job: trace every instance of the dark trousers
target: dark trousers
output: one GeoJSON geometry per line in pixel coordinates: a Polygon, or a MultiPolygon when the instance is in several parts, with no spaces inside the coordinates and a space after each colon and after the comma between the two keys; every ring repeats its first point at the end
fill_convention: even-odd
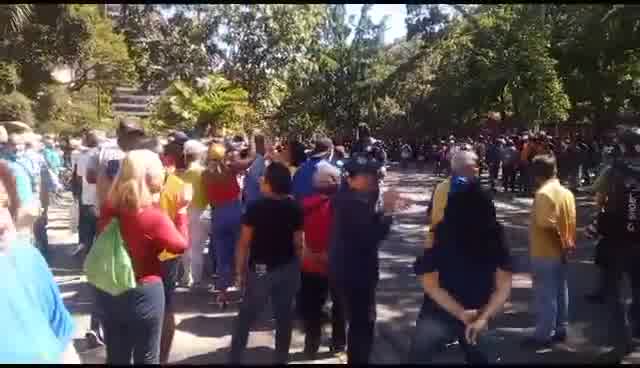
{"type": "Polygon", "coordinates": [[[375,285],[364,287],[347,285],[336,283],[338,293],[342,299],[348,326],[347,343],[347,350],[348,364],[368,364],[372,350],[374,335],[374,331],[376,316],[375,291],[375,285]]]}
{"type": "MultiPolygon", "coordinates": [[[[640,297],[640,268],[638,268],[636,263],[640,256],[640,252],[636,250],[616,249],[610,251],[610,255],[606,266],[603,270],[604,274],[605,285],[604,290],[608,308],[609,310],[607,314],[609,318],[608,329],[609,340],[617,349],[624,350],[631,346],[633,333],[633,324],[640,322],[639,315],[637,298],[640,297]],[[628,277],[631,285],[632,296],[633,302],[630,311],[627,307],[622,295],[622,287],[624,276],[628,277]]],[[[617,246],[629,246],[618,243],[617,246]]]]}
{"type": "Polygon", "coordinates": [[[497,180],[500,168],[500,163],[498,162],[492,162],[488,164],[489,168],[489,172],[490,184],[493,189],[495,187],[495,183],[497,180]]]}
{"type": "MultiPolygon", "coordinates": [[[[98,219],[96,206],[79,204],[79,241],[86,246],[85,250],[83,252],[86,256],[91,248],[95,240],[97,232],[97,221],[98,219]]],[[[94,306],[90,319],[90,329],[96,333],[99,333],[100,317],[100,306],[96,305],[99,302],[95,299],[94,306]]]]}
{"type": "Polygon", "coordinates": [[[234,323],[231,345],[230,360],[232,364],[240,364],[247,345],[250,329],[269,300],[274,309],[276,323],[275,346],[275,364],[287,364],[291,340],[294,315],[293,303],[300,286],[300,263],[296,260],[290,263],[269,271],[265,274],[258,274],[252,269],[248,272],[246,289],[238,315],[234,323]]]}
{"type": "Polygon", "coordinates": [[[130,365],[133,357],[133,364],[159,364],[160,343],[165,307],[164,287],[161,281],[143,284],[118,296],[113,296],[99,291],[99,300],[104,309],[104,329],[107,359],[106,364],[113,365],[130,365]]]}
{"type": "Polygon", "coordinates": [[[97,222],[98,216],[96,207],[92,205],[88,205],[80,204],[79,211],[79,242],[83,244],[87,247],[87,252],[92,246],[96,236],[97,230],[97,222]]]}
{"type": "Polygon", "coordinates": [[[503,183],[505,191],[509,190],[513,191],[515,190],[516,182],[516,167],[512,165],[505,165],[507,166],[503,166],[503,183]]]}
{"type": "Polygon", "coordinates": [[[529,171],[530,171],[528,165],[520,165],[519,170],[519,186],[521,191],[527,193],[529,192],[531,187],[529,171]]]}
{"type": "Polygon", "coordinates": [[[471,364],[489,364],[498,362],[498,357],[495,351],[495,340],[490,332],[479,333],[477,345],[471,346],[466,342],[464,325],[459,321],[450,316],[444,314],[444,312],[434,312],[420,317],[416,323],[415,333],[412,339],[409,355],[409,364],[427,364],[431,363],[435,355],[443,350],[447,343],[455,339],[459,341],[460,345],[464,352],[467,362],[471,364]]]}
{"type": "Polygon", "coordinates": [[[327,276],[313,273],[302,272],[301,287],[298,297],[297,304],[304,324],[305,340],[305,352],[317,353],[320,345],[322,332],[322,309],[330,294],[332,301],[331,321],[332,327],[332,335],[331,346],[333,350],[343,350],[346,344],[346,325],[342,303],[336,293],[334,288],[330,286],[327,276]]]}

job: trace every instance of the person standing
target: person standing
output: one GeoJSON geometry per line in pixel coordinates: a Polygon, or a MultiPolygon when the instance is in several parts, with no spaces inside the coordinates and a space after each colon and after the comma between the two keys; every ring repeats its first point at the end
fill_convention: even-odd
{"type": "Polygon", "coordinates": [[[516,178],[518,163],[518,152],[513,142],[510,138],[506,143],[506,146],[502,149],[501,153],[502,169],[502,177],[503,185],[505,192],[511,190],[512,193],[515,192],[516,184],[516,178]]]}
{"type": "Polygon", "coordinates": [[[373,343],[376,316],[375,295],[379,274],[378,248],[382,240],[388,235],[392,220],[392,212],[400,206],[399,195],[396,191],[387,191],[382,197],[382,211],[378,212],[376,208],[377,197],[373,195],[378,192],[380,162],[369,158],[367,154],[354,154],[344,168],[348,174],[346,190],[339,191],[333,202],[334,216],[331,241],[329,251],[329,276],[332,283],[337,286],[337,292],[344,305],[348,327],[347,344],[347,358],[349,364],[368,364],[373,343]],[[352,266],[357,261],[358,267],[352,266]]]}
{"type": "Polygon", "coordinates": [[[341,173],[339,169],[326,162],[321,162],[314,176],[314,187],[317,192],[303,200],[305,242],[302,269],[302,278],[301,289],[298,295],[297,304],[303,323],[305,336],[304,353],[309,360],[314,360],[320,346],[322,334],[323,314],[322,309],[329,295],[332,300],[331,320],[332,334],[330,350],[334,353],[340,353],[344,351],[346,344],[346,329],[342,302],[336,292],[336,285],[332,285],[328,277],[328,251],[331,233],[331,225],[333,218],[333,210],[331,202],[338,190],[341,180],[341,173]]]}
{"type": "Polygon", "coordinates": [[[246,288],[237,318],[234,324],[231,346],[231,364],[240,364],[248,341],[249,331],[261,311],[270,299],[274,309],[276,323],[275,344],[275,364],[286,364],[288,360],[294,314],[293,303],[300,286],[300,260],[302,256],[304,238],[303,229],[303,214],[299,204],[290,197],[291,189],[291,178],[289,169],[281,163],[273,163],[267,167],[261,186],[263,198],[251,204],[243,217],[241,234],[237,244],[236,265],[236,285],[246,288]]]}
{"type": "Polygon", "coordinates": [[[535,156],[531,164],[530,171],[539,187],[535,194],[530,223],[530,256],[536,323],[534,335],[523,342],[523,346],[535,349],[543,348],[557,342],[566,341],[569,324],[568,313],[568,255],[575,249],[576,233],[576,209],[574,197],[570,190],[561,185],[557,177],[557,166],[555,158],[550,155],[535,156]]]}
{"type": "MultiPolygon", "coordinates": [[[[187,207],[191,201],[192,193],[191,186],[185,184],[181,177],[185,167],[183,152],[183,145],[188,139],[185,133],[175,132],[172,141],[165,146],[165,170],[164,181],[159,198],[159,206],[165,214],[167,214],[183,237],[188,240],[188,218],[187,207]]],[[[168,361],[175,331],[175,315],[172,301],[175,290],[180,278],[180,270],[182,262],[182,255],[163,253],[161,258],[162,262],[162,278],[164,286],[165,302],[164,321],[162,325],[162,333],[160,355],[160,363],[165,365],[168,361]]],[[[191,280],[187,279],[185,285],[189,288],[191,280]]]]}
{"type": "Polygon", "coordinates": [[[637,262],[640,256],[637,245],[640,244],[640,224],[637,205],[640,191],[640,172],[637,167],[640,162],[640,131],[639,127],[619,126],[615,140],[618,144],[616,148],[620,155],[614,159],[611,165],[606,167],[594,183],[593,188],[596,193],[597,210],[602,209],[597,225],[598,233],[608,242],[599,246],[607,247],[601,251],[606,253],[606,264],[603,268],[604,284],[603,291],[607,306],[608,340],[614,348],[598,357],[597,362],[607,364],[619,364],[625,356],[633,351],[633,337],[638,335],[640,323],[640,271],[638,271],[637,262]],[[628,310],[622,294],[622,283],[625,277],[630,280],[632,304],[628,310]]]}
{"type": "Polygon", "coordinates": [[[182,254],[189,244],[169,217],[160,209],[154,205],[155,199],[161,190],[164,183],[164,172],[162,164],[157,154],[148,150],[134,150],[128,152],[121,163],[121,167],[106,200],[101,208],[99,227],[101,231],[114,219],[118,219],[121,234],[131,259],[137,285],[135,288],[116,296],[103,292],[97,293],[98,302],[103,309],[103,320],[107,358],[106,363],[110,365],[130,365],[132,358],[134,364],[160,364],[161,340],[166,303],[162,279],[163,273],[160,257],[162,253],[182,254]]]}
{"type": "Polygon", "coordinates": [[[233,281],[235,248],[240,231],[242,212],[242,204],[240,198],[241,191],[239,183],[238,176],[251,165],[256,155],[255,150],[255,145],[251,145],[247,158],[242,159],[234,151],[228,152],[222,144],[212,144],[208,152],[207,168],[202,176],[203,184],[209,203],[213,209],[211,227],[210,253],[213,259],[218,277],[216,281],[216,288],[219,292],[218,302],[222,308],[226,308],[228,301],[227,289],[232,286],[233,281]]]}
{"type": "Polygon", "coordinates": [[[488,330],[489,322],[501,309],[510,295],[512,278],[511,259],[504,237],[503,229],[496,219],[496,211],[491,197],[483,191],[478,180],[455,177],[443,220],[436,228],[436,241],[432,248],[425,249],[423,256],[416,261],[415,272],[421,279],[425,294],[412,341],[409,356],[409,364],[429,364],[444,345],[453,339],[457,339],[465,353],[467,362],[473,364],[488,364],[497,362],[498,356],[488,330]]]}
{"type": "Polygon", "coordinates": [[[208,206],[205,190],[202,185],[202,175],[205,169],[202,164],[202,160],[207,148],[201,142],[194,140],[189,140],[184,145],[184,153],[187,170],[183,173],[183,180],[192,186],[193,195],[191,203],[188,209],[189,221],[189,233],[190,249],[185,253],[183,257],[185,264],[186,274],[190,275],[193,282],[192,287],[195,289],[206,288],[207,284],[203,282],[203,252],[208,237],[209,223],[202,217],[208,206]]]}
{"type": "Polygon", "coordinates": [[[433,193],[428,209],[428,226],[425,242],[425,247],[428,248],[432,246],[433,242],[433,232],[438,223],[443,219],[451,186],[452,178],[459,176],[474,179],[479,175],[478,158],[474,152],[468,151],[459,151],[452,159],[450,165],[452,169],[452,176],[437,185],[433,193]]]}

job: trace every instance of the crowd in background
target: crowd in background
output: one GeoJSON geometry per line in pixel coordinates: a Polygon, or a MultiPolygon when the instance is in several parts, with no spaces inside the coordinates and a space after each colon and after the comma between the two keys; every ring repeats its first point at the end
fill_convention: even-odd
{"type": "MultiPolygon", "coordinates": [[[[30,133],[0,134],[3,155],[0,164],[4,190],[3,244],[31,243],[43,253],[24,253],[35,281],[28,286],[12,281],[28,292],[11,296],[8,309],[33,303],[24,313],[40,313],[24,328],[27,337],[47,329],[41,344],[9,357],[7,361],[57,362],[67,360],[73,323],[43,257],[48,258],[46,231],[49,204],[67,187],[72,193],[79,243],[74,255],[84,260],[87,273],[92,264],[112,265],[119,260],[99,258],[109,241],[116,238],[130,262],[119,271],[133,275],[127,285],[115,274],[110,287],[92,276],[93,306],[87,339],[91,346],[106,345],[107,364],[167,364],[175,330],[174,290],[180,286],[196,292],[214,291],[220,309],[236,302],[240,303],[231,338],[230,363],[241,364],[251,328],[270,299],[276,323],[274,362],[287,363],[294,318],[300,317],[305,335],[304,356],[313,360],[321,346],[324,304],[331,299],[331,352],[346,355],[349,364],[368,364],[373,345],[376,310],[375,294],[379,276],[378,247],[389,233],[395,212],[411,205],[394,190],[381,191],[389,158],[398,158],[404,168],[415,159],[418,169],[431,162],[436,173],[447,177],[435,188],[429,207],[424,253],[417,259],[414,270],[425,292],[408,359],[413,363],[429,363],[444,344],[458,341],[468,362],[486,364],[500,360],[489,324],[509,299],[513,269],[508,245],[490,192],[485,190],[479,179],[485,170],[495,191],[500,174],[504,190],[534,195],[530,226],[530,250],[536,318],[535,332],[523,345],[535,349],[568,340],[568,260],[576,243],[576,208],[574,194],[566,188],[590,183],[601,163],[611,163],[595,183],[600,213],[593,233],[609,241],[634,243],[637,217],[624,198],[635,200],[635,190],[618,178],[632,175],[615,162],[632,162],[635,157],[637,130],[603,143],[554,138],[543,133],[491,137],[431,139],[417,146],[398,141],[390,144],[373,138],[368,125],[360,124],[354,141],[336,147],[331,137],[315,136],[311,148],[296,139],[280,139],[255,132],[242,136],[195,138],[176,131],[164,138],[149,136],[135,119],[125,118],[119,124],[115,138],[95,129],[64,142],[30,133]]],[[[627,262],[606,262],[600,297],[612,306],[612,325],[626,331],[623,337],[611,335],[616,347],[602,358],[617,362],[630,351],[633,331],[615,293],[622,273],[636,274],[627,262]]],[[[5,345],[0,354],[13,351],[5,345]]]]}

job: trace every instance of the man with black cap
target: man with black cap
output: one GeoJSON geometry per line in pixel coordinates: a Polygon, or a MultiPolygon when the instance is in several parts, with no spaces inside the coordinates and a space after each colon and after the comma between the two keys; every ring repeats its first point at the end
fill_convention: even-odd
{"type": "Polygon", "coordinates": [[[333,202],[334,215],[332,233],[332,240],[329,251],[329,276],[333,284],[337,286],[337,293],[344,303],[345,315],[348,322],[348,364],[367,364],[372,349],[376,314],[375,299],[375,291],[379,277],[378,266],[378,246],[389,232],[392,220],[392,212],[402,206],[398,192],[388,190],[383,197],[382,211],[377,212],[375,197],[371,195],[379,190],[378,174],[382,162],[361,153],[353,155],[345,167],[348,176],[346,189],[338,193],[333,202]]]}
{"type": "Polygon", "coordinates": [[[333,155],[333,143],[331,139],[326,137],[320,137],[316,139],[314,150],[310,154],[310,158],[297,170],[293,178],[292,189],[292,194],[297,200],[301,200],[314,193],[313,181],[313,177],[317,169],[317,166],[320,162],[325,161],[330,163],[333,155]]]}
{"type": "Polygon", "coordinates": [[[145,133],[138,120],[134,118],[126,117],[121,120],[117,132],[117,143],[111,140],[103,143],[89,162],[86,169],[88,182],[96,184],[97,204],[98,208],[106,198],[112,182],[119,171],[120,163],[126,152],[139,148],[143,148],[145,142],[145,133]]]}

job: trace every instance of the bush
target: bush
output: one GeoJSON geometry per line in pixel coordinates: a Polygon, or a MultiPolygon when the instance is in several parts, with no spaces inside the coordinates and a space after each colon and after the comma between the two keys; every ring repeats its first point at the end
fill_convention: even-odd
{"type": "Polygon", "coordinates": [[[0,93],[4,94],[8,94],[14,92],[19,84],[20,80],[18,72],[15,64],[8,63],[4,62],[0,62],[0,93]]]}
{"type": "Polygon", "coordinates": [[[18,92],[13,92],[9,94],[0,95],[0,121],[20,121],[28,125],[33,127],[35,120],[32,105],[32,101],[24,95],[18,92]]]}

